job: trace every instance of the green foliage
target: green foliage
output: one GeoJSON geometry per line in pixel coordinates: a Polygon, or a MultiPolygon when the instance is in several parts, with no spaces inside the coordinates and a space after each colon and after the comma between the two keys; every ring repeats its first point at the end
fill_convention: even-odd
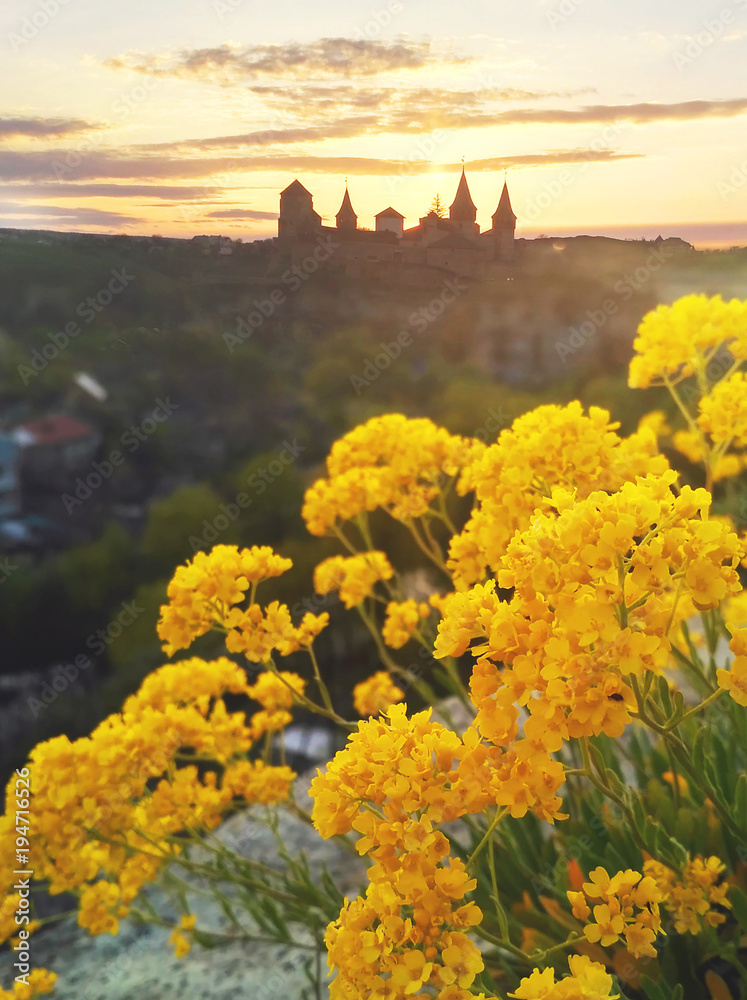
{"type": "MultiPolygon", "coordinates": [[[[220,514],[221,496],[206,484],[180,487],[166,499],[155,501],[150,508],[142,539],[142,551],[153,575],[166,575],[177,565],[193,557],[196,550],[193,539],[201,540],[206,531],[220,514]]],[[[239,529],[235,521],[219,533],[214,529],[216,537],[212,541],[224,544],[236,544],[239,539],[239,529]]],[[[204,543],[196,547],[210,547],[204,543]]]]}
{"type": "Polygon", "coordinates": [[[86,545],[69,550],[58,557],[55,568],[65,590],[74,604],[88,609],[105,607],[117,597],[126,593],[130,580],[133,548],[131,538],[119,524],[111,523],[97,540],[86,545]]]}

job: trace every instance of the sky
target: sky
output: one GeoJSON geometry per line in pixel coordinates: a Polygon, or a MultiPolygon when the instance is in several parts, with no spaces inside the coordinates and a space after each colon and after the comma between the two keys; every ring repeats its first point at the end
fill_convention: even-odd
{"type": "Polygon", "coordinates": [[[247,241],[275,236],[279,192],[296,177],[310,190],[326,225],[333,224],[347,182],[360,225],[374,228],[374,214],[391,205],[407,216],[405,226],[417,225],[437,194],[449,206],[464,162],[480,225],[487,229],[507,176],[519,236],[601,234],[629,238],[678,235],[699,247],[747,245],[747,0],[459,0],[322,0],[318,3],[246,0],[6,0],[0,10],[0,227],[173,236],[219,234],[247,241]]]}

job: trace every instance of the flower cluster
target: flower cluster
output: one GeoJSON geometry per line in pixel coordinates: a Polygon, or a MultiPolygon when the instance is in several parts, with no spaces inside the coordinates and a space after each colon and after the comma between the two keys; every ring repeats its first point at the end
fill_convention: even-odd
{"type": "Polygon", "coordinates": [[[277,555],[268,546],[239,550],[236,546],[218,545],[209,553],[199,552],[191,562],[178,568],[168,587],[169,604],[162,607],[157,630],[168,655],[190,646],[195,639],[216,627],[226,634],[226,647],[230,652],[243,654],[250,662],[267,663],[275,649],[283,657],[310,646],[314,639],[328,624],[329,614],[314,615],[308,611],[299,627],[294,627],[288,607],[276,601],[270,603],[264,610],[252,600],[258,585],[264,580],[281,575],[293,566],[291,560],[277,555]],[[250,591],[250,605],[245,608],[240,607],[246,597],[250,591]]]}
{"type": "Polygon", "coordinates": [[[28,974],[27,983],[16,981],[12,990],[5,990],[0,987],[0,1000],[29,1000],[36,996],[52,993],[57,979],[57,974],[48,970],[38,968],[33,970],[28,974]]]}
{"type": "Polygon", "coordinates": [[[391,602],[387,605],[385,621],[382,630],[382,638],[387,645],[394,649],[400,649],[408,642],[420,625],[422,620],[429,617],[431,609],[428,603],[408,599],[402,602],[391,602]]]}
{"type": "Polygon", "coordinates": [[[571,891],[567,893],[575,917],[586,924],[584,932],[587,941],[607,947],[624,938],[627,949],[634,957],[656,957],[655,938],[662,928],[659,907],[663,895],[654,878],[632,870],[620,871],[611,877],[602,866],[589,873],[589,882],[584,883],[581,891],[571,891]]]}
{"type": "Polygon", "coordinates": [[[728,884],[720,879],[726,867],[716,856],[706,858],[699,856],[688,861],[681,877],[671,869],[654,859],[647,859],[644,863],[644,873],[653,878],[662,896],[662,905],[673,915],[676,933],[698,935],[703,924],[714,927],[726,922],[726,914],[720,910],[732,908],[727,896],[728,884]]]}
{"type": "Polygon", "coordinates": [[[409,419],[397,413],[373,418],[335,442],[327,461],[328,478],[319,480],[307,491],[302,513],[311,534],[322,535],[363,513],[382,507],[398,520],[407,521],[425,514],[433,500],[439,495],[443,479],[456,476],[465,463],[482,447],[480,443],[452,435],[425,418],[409,419]]]}
{"type": "Polygon", "coordinates": [[[708,361],[716,350],[725,343],[735,357],[744,357],[747,350],[747,302],[734,299],[725,303],[721,296],[689,295],[670,305],[661,305],[644,317],[633,345],[636,353],[630,365],[629,384],[632,388],[646,388],[655,383],[668,382],[673,383],[705,369],[708,361]]]}
{"type": "Polygon", "coordinates": [[[515,532],[527,530],[536,513],[552,513],[552,489],[560,486],[572,491],[578,501],[597,491],[614,491],[637,475],[662,474],[668,467],[667,460],[658,453],[655,434],[646,427],[629,438],[621,438],[607,411],[593,406],[585,416],[580,403],[575,402],[563,407],[555,405],[542,406],[520,417],[488,448],[464,469],[458,483],[459,493],[475,492],[478,504],[463,531],[451,540],[448,568],[458,590],[484,580],[488,567],[495,575],[502,566],[508,544],[515,532]]]}
{"type": "MultiPolygon", "coordinates": [[[[287,797],[294,774],[288,767],[271,767],[246,759],[256,735],[242,712],[228,712],[222,695],[251,693],[272,706],[286,703],[288,689],[282,681],[258,681],[254,689],[249,688],[244,671],[225,657],[210,663],[195,659],[165,665],[149,676],[136,694],[126,700],[122,713],[108,717],[87,737],[72,741],[61,735],[35,747],[28,765],[34,793],[35,836],[29,861],[37,879],[48,879],[51,893],[74,891],[80,896],[78,922],[92,933],[114,932],[142,887],[179,856],[180,846],[175,836],[185,830],[213,830],[228,809],[244,803],[281,801],[287,797]],[[214,760],[214,768],[200,771],[190,757],[214,760]]],[[[12,886],[14,859],[2,849],[12,842],[9,831],[13,813],[8,809],[0,821],[0,890],[12,886]]],[[[289,674],[291,686],[303,683],[289,674]]],[[[11,783],[6,794],[10,804],[11,783]]]]}
{"type": "Polygon", "coordinates": [[[356,685],[353,690],[354,706],[359,715],[366,717],[380,714],[404,698],[404,691],[396,685],[388,671],[379,671],[370,677],[356,685]]]}
{"type": "Polygon", "coordinates": [[[727,691],[737,704],[747,707],[747,627],[734,630],[729,648],[736,655],[729,669],[718,669],[716,673],[719,687],[727,691]]]}
{"type": "Polygon", "coordinates": [[[578,955],[569,957],[569,966],[571,975],[556,982],[554,969],[546,968],[543,972],[536,968],[532,975],[522,980],[517,990],[508,995],[519,1000],[615,1000],[620,994],[612,994],[612,978],[601,964],[591,961],[587,956],[578,955]]]}
{"type": "Polygon", "coordinates": [[[668,631],[696,608],[710,608],[741,590],[736,568],[743,552],[740,541],[724,522],[707,520],[710,493],[684,487],[678,497],[670,490],[676,476],[669,472],[627,483],[614,495],[598,492],[575,502],[568,492],[557,490],[552,495],[557,514],[535,514],[531,526],[510,541],[498,583],[515,591],[510,602],[499,601],[492,582],[446,599],[434,655],[462,655],[474,638],[480,642],[471,649],[477,660],[471,683],[472,698],[479,712],[475,724],[484,737],[498,744],[510,746],[517,737],[518,704],[531,716],[524,724],[524,736],[536,750],[555,752],[563,740],[601,734],[620,736],[636,705],[632,690],[625,678],[663,670],[669,655],[668,631]]]}
{"type": "Polygon", "coordinates": [[[717,444],[732,443],[741,450],[747,448],[747,374],[739,371],[722,380],[715,385],[709,394],[700,400],[698,424],[717,444]]]}
{"type": "Polygon", "coordinates": [[[169,943],[173,945],[177,957],[184,957],[191,949],[193,936],[191,933],[194,929],[196,922],[196,916],[192,914],[181,916],[179,925],[174,930],[169,938],[169,943]]]}
{"type": "Polygon", "coordinates": [[[254,589],[262,580],[278,576],[292,568],[291,560],[278,556],[268,546],[239,550],[237,546],[217,545],[208,553],[198,552],[192,561],[185,566],[178,567],[168,589],[169,604],[163,607],[158,625],[158,633],[169,656],[179,649],[187,648],[198,637],[206,633],[224,618],[230,609],[244,601],[247,589],[254,589]]]}
{"type": "Polygon", "coordinates": [[[361,722],[344,750],[312,781],[313,821],[323,838],[355,830],[359,854],[368,854],[374,862],[368,873],[370,883],[365,896],[348,903],[326,932],[330,963],[339,973],[332,986],[332,997],[381,994],[395,1000],[414,994],[426,983],[436,987],[442,1000],[459,1000],[472,996],[467,990],[483,967],[480,952],[463,931],[481,922],[482,916],[475,904],[462,900],[476,886],[460,859],[449,857],[449,843],[435,825],[484,809],[491,801],[489,752],[470,730],[463,739],[432,720],[430,710],[407,718],[405,705],[396,705],[381,719],[361,722]]]}
{"type": "Polygon", "coordinates": [[[335,556],[327,559],[315,568],[314,585],[317,593],[324,594],[337,590],[344,605],[349,609],[358,605],[371,595],[377,582],[389,580],[395,573],[384,552],[370,551],[362,554],[349,557],[335,556]]]}
{"type": "Polygon", "coordinates": [[[247,694],[262,705],[262,711],[256,713],[252,716],[250,725],[254,739],[258,739],[267,732],[275,732],[287,726],[293,718],[288,710],[294,703],[294,695],[303,695],[306,685],[305,680],[295,673],[284,671],[276,673],[265,671],[259,675],[256,684],[247,687],[247,694]]]}

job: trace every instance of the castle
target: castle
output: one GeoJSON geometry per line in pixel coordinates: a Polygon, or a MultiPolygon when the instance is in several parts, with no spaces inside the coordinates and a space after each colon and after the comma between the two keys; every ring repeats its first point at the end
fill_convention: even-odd
{"type": "Polygon", "coordinates": [[[347,186],[333,227],[324,226],[321,217],[313,208],[313,195],[296,179],[280,195],[280,209],[278,223],[278,247],[295,262],[306,256],[317,245],[320,238],[329,237],[335,246],[334,257],[348,276],[357,277],[393,269],[385,266],[419,265],[477,277],[489,277],[492,272],[505,270],[514,259],[514,238],[516,222],[506,181],[489,230],[482,232],[476,220],[477,209],[471,196],[464,167],[447,219],[431,209],[413,228],[405,228],[405,216],[390,206],[375,216],[375,231],[360,229],[347,186]]]}

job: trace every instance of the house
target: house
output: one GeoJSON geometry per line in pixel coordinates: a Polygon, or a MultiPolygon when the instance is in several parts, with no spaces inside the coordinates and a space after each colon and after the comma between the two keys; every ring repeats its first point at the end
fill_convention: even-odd
{"type": "Polygon", "coordinates": [[[85,469],[94,457],[101,442],[101,434],[89,425],[67,414],[56,414],[41,418],[16,428],[12,436],[20,451],[20,466],[23,480],[31,485],[49,488],[65,487],[73,476],[85,469]]]}

